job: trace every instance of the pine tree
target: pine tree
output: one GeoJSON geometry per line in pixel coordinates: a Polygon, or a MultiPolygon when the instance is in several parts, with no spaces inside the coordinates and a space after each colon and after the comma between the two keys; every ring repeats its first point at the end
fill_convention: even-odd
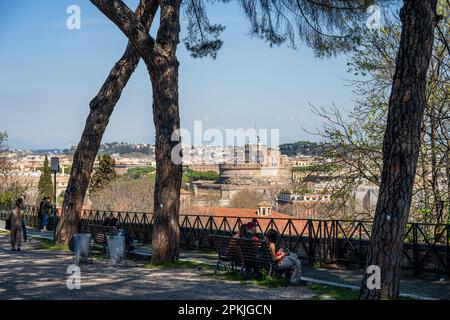
{"type": "Polygon", "coordinates": [[[51,197],[52,200],[54,196],[54,190],[52,180],[52,172],[49,163],[48,158],[46,155],[44,162],[43,172],[42,173],[39,180],[38,188],[38,192],[39,196],[38,199],[40,199],[43,197],[51,197]]]}
{"type": "Polygon", "coordinates": [[[91,179],[89,189],[89,194],[91,195],[100,190],[110,182],[117,178],[117,174],[115,170],[115,160],[109,155],[106,154],[99,157],[99,164],[94,173],[91,179]]]}

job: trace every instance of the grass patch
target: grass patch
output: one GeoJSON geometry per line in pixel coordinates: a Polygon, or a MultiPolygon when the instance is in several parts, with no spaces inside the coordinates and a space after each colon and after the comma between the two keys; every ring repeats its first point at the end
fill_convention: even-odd
{"type": "Polygon", "coordinates": [[[8,231],[0,230],[0,236],[4,236],[9,235],[9,232],[8,231]]]}
{"type": "Polygon", "coordinates": [[[195,251],[198,251],[200,253],[214,255],[214,257],[217,257],[217,251],[214,249],[202,247],[195,251]]]}
{"type": "Polygon", "coordinates": [[[262,272],[260,279],[250,278],[246,275],[239,272],[233,271],[229,271],[217,274],[219,277],[230,281],[239,281],[243,285],[248,285],[250,284],[257,285],[269,288],[286,287],[290,284],[288,279],[283,277],[274,277],[267,274],[267,272],[262,272]]]}
{"type": "Polygon", "coordinates": [[[55,245],[54,246],[53,241],[45,239],[39,239],[39,243],[37,245],[37,249],[41,250],[58,251],[69,251],[68,245],[55,245]]]}
{"type": "Polygon", "coordinates": [[[170,269],[168,268],[175,269],[191,269],[195,268],[212,269],[212,268],[213,267],[208,264],[202,262],[191,260],[179,260],[181,261],[173,262],[166,262],[154,264],[148,263],[144,264],[143,267],[147,269],[152,269],[156,270],[163,269],[170,269]]]}
{"type": "Polygon", "coordinates": [[[330,286],[317,284],[313,284],[308,286],[311,290],[315,292],[316,295],[311,299],[316,300],[359,300],[359,293],[354,290],[346,288],[341,288],[330,286]]]}

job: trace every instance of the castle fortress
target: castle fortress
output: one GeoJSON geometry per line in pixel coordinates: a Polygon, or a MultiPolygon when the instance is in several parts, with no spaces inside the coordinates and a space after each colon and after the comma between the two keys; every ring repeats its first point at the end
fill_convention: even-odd
{"type": "Polygon", "coordinates": [[[228,205],[232,198],[239,192],[243,190],[250,190],[270,194],[280,189],[289,187],[292,182],[292,166],[287,160],[287,156],[282,156],[279,150],[262,146],[259,143],[255,145],[246,144],[244,148],[239,150],[235,147],[233,161],[227,161],[219,165],[219,181],[215,183],[200,182],[195,184],[195,192],[199,195],[214,192],[220,194],[221,205],[228,205]]]}

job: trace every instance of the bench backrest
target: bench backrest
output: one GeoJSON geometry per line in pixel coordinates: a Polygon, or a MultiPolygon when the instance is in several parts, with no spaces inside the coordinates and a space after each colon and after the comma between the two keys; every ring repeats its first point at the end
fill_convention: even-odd
{"type": "Polygon", "coordinates": [[[242,256],[240,251],[238,239],[236,238],[224,236],[214,235],[210,235],[213,242],[220,259],[220,260],[225,261],[242,262],[242,256]]]}
{"type": "Polygon", "coordinates": [[[227,236],[211,235],[211,238],[221,261],[232,261],[242,263],[249,266],[257,266],[269,269],[273,266],[274,262],[272,261],[272,257],[267,242],[263,241],[231,237],[227,236]]]}
{"type": "Polygon", "coordinates": [[[239,247],[242,253],[243,261],[245,265],[256,266],[260,266],[264,267],[269,268],[273,265],[272,257],[266,241],[260,241],[248,239],[239,239],[239,247]]]}
{"type": "Polygon", "coordinates": [[[107,240],[107,236],[117,236],[118,232],[116,228],[115,227],[96,225],[89,225],[89,229],[93,240],[96,244],[102,245],[106,244],[107,240]]]}

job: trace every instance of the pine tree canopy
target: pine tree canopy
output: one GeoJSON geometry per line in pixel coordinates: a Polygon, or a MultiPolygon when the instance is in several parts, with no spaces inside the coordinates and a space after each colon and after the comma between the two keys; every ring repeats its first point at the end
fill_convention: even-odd
{"type": "Polygon", "coordinates": [[[117,174],[115,170],[115,160],[109,155],[106,154],[99,157],[99,164],[91,178],[89,189],[89,194],[91,195],[105,187],[109,183],[117,178],[117,174]]]}
{"type": "Polygon", "coordinates": [[[50,197],[53,199],[54,195],[54,191],[52,179],[52,172],[49,163],[48,157],[46,155],[44,162],[43,171],[40,177],[38,187],[39,201],[43,197],[50,197]]]}

